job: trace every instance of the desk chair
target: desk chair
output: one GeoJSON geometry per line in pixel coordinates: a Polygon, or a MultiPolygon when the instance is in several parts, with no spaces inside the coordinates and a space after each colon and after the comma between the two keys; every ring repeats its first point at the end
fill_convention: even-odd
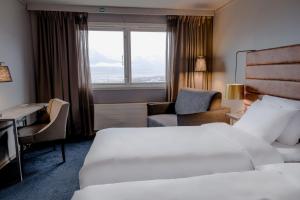
{"type": "Polygon", "coordinates": [[[63,162],[65,162],[65,155],[64,140],[66,137],[66,128],[69,109],[69,103],[56,98],[50,101],[47,108],[47,112],[50,118],[50,123],[38,123],[19,129],[19,135],[18,137],[21,151],[21,155],[23,155],[23,149],[24,145],[34,144],[38,143],[47,142],[61,142],[61,150],[62,154],[63,162]]]}

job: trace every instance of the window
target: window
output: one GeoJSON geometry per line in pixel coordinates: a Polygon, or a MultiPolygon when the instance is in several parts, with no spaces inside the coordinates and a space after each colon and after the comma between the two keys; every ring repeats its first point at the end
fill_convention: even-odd
{"type": "Polygon", "coordinates": [[[124,74],[124,65],[123,61],[124,53],[124,41],[123,32],[119,31],[89,31],[89,55],[92,80],[93,83],[101,83],[105,84],[118,83],[125,83],[124,74]]]}
{"type": "Polygon", "coordinates": [[[166,36],[165,32],[131,32],[131,59],[132,81],[134,83],[161,83],[165,82],[166,48],[166,36]]]}
{"type": "Polygon", "coordinates": [[[92,82],[95,87],[165,87],[166,77],[166,35],[165,26],[150,25],[118,25],[112,26],[99,25],[95,26],[90,26],[89,35],[89,47],[90,63],[92,82]]]}

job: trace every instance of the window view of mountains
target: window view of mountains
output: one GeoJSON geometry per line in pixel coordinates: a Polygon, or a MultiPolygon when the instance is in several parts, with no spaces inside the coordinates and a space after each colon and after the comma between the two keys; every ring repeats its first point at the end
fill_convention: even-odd
{"type": "MultiPolygon", "coordinates": [[[[115,59],[109,58],[99,52],[95,49],[90,49],[90,62],[92,81],[94,83],[102,83],[106,84],[113,83],[125,83],[124,72],[123,58],[115,59]]],[[[133,83],[158,83],[165,82],[165,59],[154,59],[142,57],[136,57],[131,60],[131,64],[132,80],[133,83]]]]}

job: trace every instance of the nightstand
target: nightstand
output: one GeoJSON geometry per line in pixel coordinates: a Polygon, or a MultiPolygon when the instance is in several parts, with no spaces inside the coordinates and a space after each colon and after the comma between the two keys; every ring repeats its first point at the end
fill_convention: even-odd
{"type": "Polygon", "coordinates": [[[245,112],[240,111],[242,112],[231,113],[227,113],[226,116],[229,117],[230,121],[231,126],[232,125],[241,118],[244,113],[245,112]]]}

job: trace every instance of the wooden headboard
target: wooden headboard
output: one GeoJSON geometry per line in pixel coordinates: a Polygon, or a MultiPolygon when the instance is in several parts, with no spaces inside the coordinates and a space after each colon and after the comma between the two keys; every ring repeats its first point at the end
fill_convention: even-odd
{"type": "Polygon", "coordinates": [[[244,103],[247,108],[250,104],[254,101],[262,96],[266,94],[276,96],[292,99],[300,100],[300,44],[298,45],[288,46],[269,49],[260,50],[252,52],[247,53],[246,79],[245,88],[246,91],[244,103]]]}

